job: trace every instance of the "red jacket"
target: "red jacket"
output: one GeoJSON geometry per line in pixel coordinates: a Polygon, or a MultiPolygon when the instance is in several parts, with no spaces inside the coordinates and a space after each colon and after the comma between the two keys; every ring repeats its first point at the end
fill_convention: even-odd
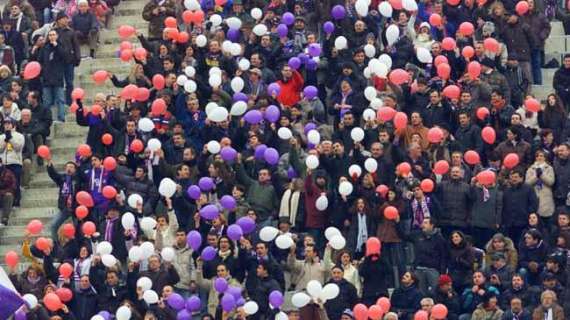
{"type": "Polygon", "coordinates": [[[280,87],[280,92],[277,99],[282,105],[289,107],[294,105],[299,102],[300,98],[300,93],[303,88],[304,84],[304,80],[301,74],[297,71],[293,69],[293,76],[287,83],[282,80],[277,81],[280,87]]]}
{"type": "Polygon", "coordinates": [[[321,211],[317,209],[316,204],[316,200],[321,196],[322,192],[313,181],[312,174],[308,174],[305,179],[305,195],[304,200],[306,216],[305,228],[324,228],[326,221],[327,216],[326,211],[321,211]]]}

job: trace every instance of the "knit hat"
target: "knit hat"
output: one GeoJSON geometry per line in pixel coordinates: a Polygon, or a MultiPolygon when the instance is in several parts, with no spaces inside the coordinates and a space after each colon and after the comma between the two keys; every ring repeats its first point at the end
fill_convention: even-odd
{"type": "Polygon", "coordinates": [[[445,274],[441,274],[438,280],[438,286],[442,286],[450,284],[454,281],[452,279],[449,275],[445,274]]]}

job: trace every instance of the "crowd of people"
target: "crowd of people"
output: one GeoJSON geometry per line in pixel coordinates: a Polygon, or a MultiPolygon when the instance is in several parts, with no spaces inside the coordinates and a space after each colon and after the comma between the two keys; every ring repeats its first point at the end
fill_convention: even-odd
{"type": "Polygon", "coordinates": [[[14,290],[13,319],[45,320],[211,319],[402,320],[564,320],[570,313],[570,54],[545,62],[545,46],[554,18],[569,26],[570,13],[560,1],[410,0],[150,0],[140,6],[149,31],[123,24],[117,31],[122,40],[116,54],[133,68],[128,74],[116,74],[102,66],[91,77],[96,84],[113,83],[119,94],[73,88],[75,68],[85,59],[96,58],[100,30],[107,27],[119,0],[9,0],[3,11],[0,38],[0,82],[1,104],[0,171],[1,228],[7,226],[35,172],[46,171],[58,189],[57,213],[48,227],[35,218],[28,223],[24,242],[4,257],[14,290]],[[77,125],[87,127],[87,137],[72,159],[60,164],[47,146],[52,126],[52,106],[58,123],[65,122],[66,112],[74,113],[77,125]],[[532,84],[541,85],[543,67],[556,67],[552,91],[543,102],[533,95],[532,84]],[[87,45],[90,53],[82,54],[81,45],[87,45]]]}

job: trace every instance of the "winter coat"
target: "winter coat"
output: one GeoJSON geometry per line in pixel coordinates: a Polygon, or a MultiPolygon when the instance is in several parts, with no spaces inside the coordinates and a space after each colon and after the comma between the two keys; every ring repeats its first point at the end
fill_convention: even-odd
{"type": "Polygon", "coordinates": [[[558,94],[567,106],[570,101],[570,68],[566,68],[564,65],[555,72],[552,85],[558,94]]]}
{"type": "Polygon", "coordinates": [[[510,285],[501,295],[500,304],[503,309],[506,309],[510,307],[510,302],[513,298],[518,297],[526,308],[531,308],[536,305],[538,301],[534,292],[525,284],[521,288],[515,289],[510,285]]]}
{"type": "Polygon", "coordinates": [[[58,44],[62,44],[61,45],[65,53],[64,60],[66,64],[72,64],[78,66],[81,60],[81,56],[80,45],[76,35],[74,31],[70,28],[55,28],[58,34],[58,44]]]}
{"type": "Polygon", "coordinates": [[[473,206],[472,205],[471,225],[475,227],[497,230],[502,222],[503,198],[503,192],[497,187],[486,188],[490,197],[485,201],[485,193],[482,187],[478,186],[471,189],[474,197],[473,206]]]}
{"type": "Polygon", "coordinates": [[[36,128],[34,128],[34,132],[36,132],[46,137],[50,135],[50,128],[52,124],[52,116],[51,109],[42,105],[39,105],[35,107],[30,107],[32,114],[32,119],[37,119],[38,123],[36,128]]]}
{"type": "Polygon", "coordinates": [[[426,233],[422,231],[418,231],[412,235],[412,241],[414,245],[415,259],[413,265],[416,267],[422,267],[435,269],[441,273],[445,272],[448,255],[448,251],[447,244],[439,230],[437,229],[430,233],[426,233]]]}
{"type": "Polygon", "coordinates": [[[162,292],[163,288],[168,285],[173,286],[179,282],[180,278],[174,266],[171,265],[167,267],[163,266],[157,271],[153,271],[149,270],[141,272],[129,272],[129,278],[134,277],[133,279],[137,279],[141,277],[148,277],[152,282],[152,289],[156,292],[162,292]]]}
{"type": "Polygon", "coordinates": [[[538,200],[534,191],[529,185],[523,183],[519,185],[506,188],[503,193],[503,209],[502,218],[503,224],[507,227],[515,226],[520,227],[525,226],[527,222],[529,213],[537,212],[538,206],[538,200]]]}
{"type": "Polygon", "coordinates": [[[539,111],[537,118],[539,126],[544,129],[547,128],[553,130],[554,139],[555,143],[559,143],[564,142],[563,134],[565,129],[566,125],[567,118],[566,118],[557,111],[553,109],[546,111],[539,111]]]}
{"type": "MultiPolygon", "coordinates": [[[[217,308],[220,303],[220,294],[216,290],[213,279],[204,279],[202,271],[199,267],[196,271],[196,281],[202,290],[208,291],[208,304],[207,308],[209,314],[215,314],[217,308]]],[[[228,278],[227,281],[228,285],[241,288],[241,285],[239,281],[233,278],[228,278]]]]}
{"type": "Polygon", "coordinates": [[[97,293],[93,287],[89,287],[91,288],[85,290],[77,288],[74,292],[73,297],[70,308],[73,313],[77,319],[90,319],[98,312],[97,303],[97,293]]]}
{"type": "Polygon", "coordinates": [[[7,193],[12,193],[10,194],[15,195],[16,194],[17,182],[16,177],[12,171],[4,166],[0,166],[0,196],[4,197],[3,196],[7,193]]]}
{"type": "MultiPolygon", "coordinates": [[[[484,296],[482,296],[478,293],[474,293],[471,287],[467,287],[469,288],[464,289],[463,293],[461,297],[461,301],[463,313],[472,313],[476,309],[479,304],[483,302],[484,296]]],[[[499,296],[499,290],[492,286],[485,284],[483,288],[484,292],[491,292],[498,296],[499,296]]]]}
{"type": "Polygon", "coordinates": [[[57,46],[54,46],[50,43],[48,43],[40,50],[38,62],[42,65],[41,76],[43,86],[56,87],[63,87],[64,83],[64,68],[67,63],[65,58],[68,53],[63,46],[61,41],[58,40],[57,46]]]}
{"type": "Polygon", "coordinates": [[[379,297],[388,297],[388,281],[392,276],[392,269],[386,259],[385,255],[381,255],[380,257],[374,256],[365,257],[363,262],[359,265],[359,273],[363,281],[363,287],[362,300],[367,306],[375,303],[379,297]]]}
{"type": "Polygon", "coordinates": [[[256,302],[259,307],[258,315],[266,315],[270,309],[269,304],[269,297],[270,293],[276,290],[282,292],[284,292],[277,281],[269,276],[269,277],[259,279],[256,275],[252,275],[257,278],[257,284],[254,291],[250,293],[250,298],[256,302]]]}
{"type": "Polygon", "coordinates": [[[483,147],[483,142],[481,136],[481,128],[474,124],[471,124],[466,127],[459,127],[456,132],[454,136],[456,140],[462,148],[462,151],[473,150],[481,154],[483,147]]]}
{"type": "Polygon", "coordinates": [[[331,279],[327,283],[335,283],[339,288],[339,293],[337,297],[326,302],[325,306],[329,319],[340,319],[345,309],[352,309],[353,307],[358,301],[357,291],[353,284],[342,278],[339,282],[336,282],[331,279]]]}
{"type": "MultiPolygon", "coordinates": [[[[529,311],[525,309],[522,310],[521,313],[517,314],[516,316],[514,315],[512,310],[509,309],[504,312],[502,317],[501,320],[511,320],[515,319],[522,320],[531,320],[531,315],[529,311]]],[[[523,306],[527,305],[523,303],[523,306]]]]}
{"type": "Polygon", "coordinates": [[[527,184],[534,187],[534,190],[538,199],[538,208],[537,213],[542,217],[549,217],[553,215],[555,209],[555,205],[552,190],[555,180],[554,169],[547,163],[542,164],[534,163],[527,171],[525,180],[527,184]]]}
{"type": "Polygon", "coordinates": [[[551,31],[551,26],[549,21],[543,13],[539,11],[535,8],[522,17],[524,22],[529,25],[529,29],[533,31],[530,34],[533,40],[533,45],[530,49],[539,49],[544,50],[545,42],[549,36],[551,31]]]}
{"type": "Polygon", "coordinates": [[[554,189],[554,195],[555,199],[565,199],[570,191],[569,187],[570,185],[570,159],[562,159],[558,157],[554,160],[553,166],[556,179],[554,189]]]}
{"type": "Polygon", "coordinates": [[[442,207],[438,220],[441,225],[447,226],[466,227],[470,218],[469,208],[473,198],[470,185],[460,180],[455,181],[451,180],[447,181],[443,181],[437,188],[437,195],[442,207]]]}
{"type": "Polygon", "coordinates": [[[452,288],[452,294],[450,298],[447,291],[442,291],[438,285],[433,290],[430,296],[434,301],[435,304],[442,304],[448,307],[448,319],[457,319],[457,318],[461,312],[460,307],[460,297],[452,288]]]}
{"type": "Polygon", "coordinates": [[[80,178],[78,174],[71,176],[71,185],[65,186],[66,189],[63,188],[67,178],[67,174],[59,174],[55,169],[53,165],[47,165],[47,172],[52,181],[57,185],[59,189],[58,194],[58,207],[61,211],[66,210],[70,210],[74,207],[75,201],[75,194],[79,189],[80,182],[80,178]]]}
{"type": "MultiPolygon", "coordinates": [[[[256,274],[256,270],[261,258],[254,254],[245,250],[239,250],[239,262],[242,268],[247,272],[246,285],[246,290],[250,296],[254,294],[258,287],[262,286],[264,281],[269,281],[266,279],[260,279],[256,274]]],[[[274,280],[278,285],[278,290],[284,290],[285,282],[283,272],[281,267],[278,263],[272,256],[269,256],[265,259],[269,266],[269,273],[274,280]]],[[[259,301],[255,300],[259,303],[259,301]]]]}
{"type": "Polygon", "coordinates": [[[23,161],[22,156],[22,152],[24,148],[25,140],[25,136],[15,130],[11,130],[11,137],[7,143],[6,140],[6,133],[0,135],[0,156],[2,160],[2,164],[7,165],[15,164],[18,165],[22,165],[23,161]]]}
{"type": "Polygon", "coordinates": [[[279,205],[279,201],[275,189],[271,183],[262,184],[258,181],[253,179],[247,175],[242,164],[238,164],[236,171],[238,179],[247,187],[247,195],[246,197],[251,205],[256,211],[258,215],[258,221],[263,221],[271,217],[274,212],[276,212],[279,205]]]}
{"type": "Polygon", "coordinates": [[[172,262],[174,267],[179,275],[180,280],[175,286],[175,288],[184,289],[189,288],[191,281],[191,276],[194,269],[194,262],[192,256],[193,250],[186,246],[180,248],[177,246],[173,246],[174,251],[175,249],[176,255],[174,261],[172,262]]]}
{"type": "MultiPolygon", "coordinates": [[[[357,248],[358,239],[358,226],[359,222],[358,215],[360,213],[352,213],[351,221],[346,241],[347,241],[347,248],[353,253],[358,251],[363,252],[364,248],[357,248]]],[[[369,215],[365,214],[367,231],[368,238],[375,236],[377,228],[374,219],[369,215]]]]}
{"type": "Polygon", "coordinates": [[[160,1],[154,0],[150,0],[143,8],[142,16],[144,20],[149,22],[148,27],[148,34],[149,38],[154,38],[161,39],[164,26],[164,20],[168,17],[175,17],[176,14],[175,9],[175,2],[172,0],[165,0],[162,5],[158,5],[160,1]],[[156,16],[151,12],[155,9],[159,9],[164,7],[164,12],[159,12],[156,16]]]}
{"type": "Polygon", "coordinates": [[[532,34],[535,31],[530,29],[530,26],[519,19],[518,23],[510,24],[505,22],[501,24],[499,30],[502,30],[501,35],[507,47],[509,57],[517,60],[520,62],[526,62],[530,61],[530,51],[534,46],[532,34]]]}
{"type": "Polygon", "coordinates": [[[475,259],[472,247],[463,240],[458,246],[451,244],[449,247],[449,255],[447,265],[448,272],[453,280],[456,287],[461,287],[468,284],[471,280],[474,261],[475,259]]]}
{"type": "Polygon", "coordinates": [[[320,211],[316,206],[316,200],[324,193],[326,197],[327,190],[320,190],[316,184],[313,179],[313,174],[306,175],[304,186],[305,185],[304,205],[305,211],[305,227],[310,228],[315,228],[317,229],[325,227],[327,214],[327,210],[320,211]]]}
{"type": "Polygon", "coordinates": [[[302,75],[298,71],[294,70],[291,78],[287,81],[280,80],[276,82],[280,85],[280,91],[277,97],[277,101],[286,107],[290,107],[296,104],[300,101],[300,93],[304,85],[304,80],[302,75]]]}
{"type": "Polygon", "coordinates": [[[420,302],[423,297],[422,293],[415,284],[406,287],[402,285],[394,290],[390,298],[391,302],[391,310],[399,313],[403,313],[402,319],[406,319],[410,315],[414,314],[416,310],[421,309],[420,302]]]}
{"type": "Polygon", "coordinates": [[[503,74],[496,70],[492,70],[491,72],[487,73],[482,72],[480,76],[482,81],[484,81],[488,83],[492,90],[500,90],[503,94],[508,104],[511,100],[511,89],[508,82],[506,78],[503,74]]]}
{"type": "Polygon", "coordinates": [[[534,246],[530,247],[527,246],[523,243],[519,248],[519,266],[522,268],[528,268],[530,262],[536,262],[539,266],[539,270],[544,267],[546,258],[548,251],[547,245],[544,241],[540,240],[538,244],[534,246]]]}
{"type": "Polygon", "coordinates": [[[518,263],[518,253],[511,239],[507,237],[504,237],[505,245],[505,249],[502,251],[495,250],[492,245],[492,239],[486,244],[485,249],[486,254],[485,257],[485,265],[491,265],[492,261],[491,262],[491,257],[496,253],[502,253],[505,255],[507,264],[511,266],[512,268],[516,270],[518,263]]]}
{"type": "Polygon", "coordinates": [[[325,259],[321,262],[314,262],[316,261],[309,262],[305,260],[297,260],[295,254],[289,254],[287,261],[287,267],[291,270],[292,276],[292,282],[296,283],[296,290],[302,290],[306,289],[308,282],[312,280],[317,280],[321,283],[324,283],[327,276],[329,270],[329,266],[325,265],[326,261],[331,259],[325,259]]]}
{"type": "MultiPolygon", "coordinates": [[[[555,320],[562,320],[566,319],[565,317],[564,310],[557,304],[556,304],[552,307],[553,315],[552,319],[555,320]]],[[[534,309],[532,316],[532,320],[542,320],[545,318],[544,316],[547,311],[542,305],[534,309]]]]}
{"type": "Polygon", "coordinates": [[[505,140],[498,145],[495,151],[499,156],[502,160],[508,154],[512,153],[516,153],[519,158],[519,164],[523,166],[528,165],[532,163],[531,146],[528,142],[522,140],[513,145],[513,143],[507,140],[505,140]]]}
{"type": "Polygon", "coordinates": [[[71,26],[74,30],[86,35],[91,31],[96,31],[98,28],[98,23],[97,19],[94,14],[88,11],[84,14],[78,11],[72,18],[71,26]]]}
{"type": "Polygon", "coordinates": [[[503,312],[501,309],[497,308],[494,310],[487,310],[485,309],[483,304],[479,304],[475,310],[472,315],[471,320],[501,320],[502,316],[503,316],[503,312]]]}

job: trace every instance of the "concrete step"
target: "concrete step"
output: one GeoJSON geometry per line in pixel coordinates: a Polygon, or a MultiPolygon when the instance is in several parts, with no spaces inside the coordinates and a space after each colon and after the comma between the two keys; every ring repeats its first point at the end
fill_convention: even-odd
{"type": "Polygon", "coordinates": [[[551,29],[550,36],[561,36],[565,35],[563,24],[561,21],[552,21],[551,23],[550,21],[551,29]]]}
{"type": "Polygon", "coordinates": [[[542,70],[542,74],[543,82],[541,82],[545,85],[552,85],[553,81],[554,75],[557,69],[547,69],[543,68],[542,70]]]}
{"type": "MultiPolygon", "coordinates": [[[[11,250],[19,250],[16,252],[21,252],[21,246],[20,246],[23,241],[26,228],[25,224],[18,226],[12,226],[3,228],[0,232],[0,238],[2,244],[14,248],[11,250]]],[[[50,233],[47,225],[42,231],[39,236],[49,237],[50,233]]]]}
{"type": "MultiPolygon", "coordinates": [[[[41,221],[46,225],[50,223],[59,210],[55,207],[36,207],[34,208],[18,208],[13,211],[10,217],[9,224],[11,226],[16,226],[27,225],[31,219],[37,219],[41,221]]],[[[30,191],[35,189],[26,189],[26,192],[30,191]]],[[[2,256],[0,253],[0,257],[2,256]]]]}
{"type": "Polygon", "coordinates": [[[546,39],[545,46],[545,53],[549,54],[558,53],[565,53],[570,51],[570,36],[562,35],[555,36],[553,35],[546,39]]]}
{"type": "MultiPolygon", "coordinates": [[[[57,143],[57,138],[76,137],[82,137],[84,141],[89,128],[80,126],[75,123],[75,116],[71,121],[63,123],[57,123],[52,126],[52,135],[57,143]]],[[[67,115],[66,118],[67,120],[67,115]]]]}
{"type": "Polygon", "coordinates": [[[548,94],[553,93],[554,91],[552,87],[551,82],[550,84],[540,85],[532,85],[532,94],[534,94],[535,95],[537,99],[543,100],[547,98],[548,94]]]}
{"type": "Polygon", "coordinates": [[[35,188],[26,190],[24,195],[21,201],[21,208],[51,207],[57,207],[57,200],[58,188],[54,186],[55,187],[41,188],[35,188]]]}

